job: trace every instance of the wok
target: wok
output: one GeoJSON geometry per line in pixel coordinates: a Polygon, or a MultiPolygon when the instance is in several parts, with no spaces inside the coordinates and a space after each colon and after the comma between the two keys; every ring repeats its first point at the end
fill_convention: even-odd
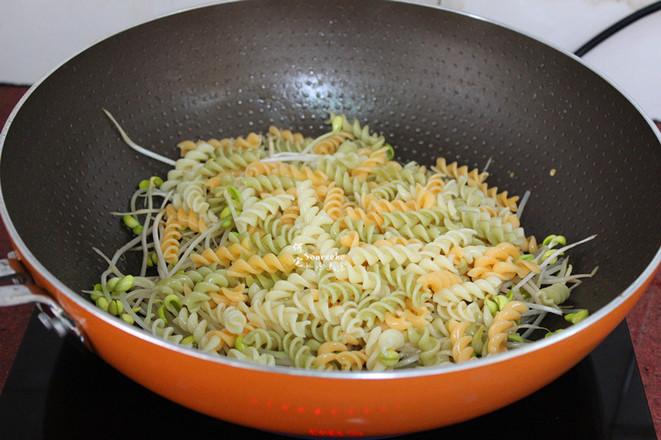
{"type": "MultiPolygon", "coordinates": [[[[657,210],[661,203],[661,147],[654,126],[620,90],[575,57],[529,37],[487,21],[441,9],[378,0],[322,2],[295,0],[261,0],[223,4],[189,10],[146,23],[105,39],[67,61],[30,89],[3,129],[0,162],[2,216],[19,259],[35,282],[3,288],[4,303],[26,300],[48,303],[55,323],[66,323],[93,351],[119,371],[157,393],[194,410],[238,424],[281,433],[308,436],[383,436],[426,430],[466,420],[504,406],[539,389],[573,367],[609,334],[638,300],[661,261],[657,210]],[[558,334],[513,351],[459,365],[380,373],[321,372],[255,365],[211,356],[167,343],[98,310],[82,291],[97,282],[105,264],[91,248],[111,253],[127,241],[127,233],[109,212],[125,209],[136,183],[148,175],[165,175],[167,166],[127,149],[101,108],[110,110],[135,142],[165,156],[176,157],[175,144],[181,140],[219,138],[266,130],[270,124],[310,133],[322,133],[329,110],[356,118],[384,135],[395,148],[397,160],[431,164],[438,155],[480,169],[489,161],[490,183],[513,194],[531,193],[523,219],[527,234],[562,233],[572,242],[597,233],[597,238],[572,250],[575,272],[600,267],[597,274],[573,293],[570,305],[591,310],[590,317],[558,334]]],[[[562,327],[562,321],[546,322],[551,329],[562,327]]]]}

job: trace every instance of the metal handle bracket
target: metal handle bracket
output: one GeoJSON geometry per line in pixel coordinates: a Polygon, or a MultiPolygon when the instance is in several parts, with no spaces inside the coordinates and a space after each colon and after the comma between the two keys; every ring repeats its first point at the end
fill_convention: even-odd
{"type": "Polygon", "coordinates": [[[0,285],[0,307],[36,303],[39,310],[38,317],[44,326],[53,331],[61,337],[71,334],[85,344],[85,339],[81,330],[73,319],[71,319],[55,300],[44,293],[42,289],[36,286],[14,252],[9,252],[7,259],[0,260],[0,283],[12,282],[12,284],[0,285]]]}

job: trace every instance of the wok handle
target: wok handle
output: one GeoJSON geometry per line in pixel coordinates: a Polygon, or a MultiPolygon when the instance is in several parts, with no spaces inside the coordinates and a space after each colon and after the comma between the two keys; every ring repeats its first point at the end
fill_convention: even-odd
{"type": "Polygon", "coordinates": [[[80,327],[66,313],[54,299],[49,296],[39,287],[34,283],[14,252],[10,252],[6,259],[0,259],[0,283],[13,283],[0,285],[0,307],[35,303],[39,310],[38,318],[46,328],[53,331],[61,337],[72,335],[86,345],[86,340],[80,327]]]}

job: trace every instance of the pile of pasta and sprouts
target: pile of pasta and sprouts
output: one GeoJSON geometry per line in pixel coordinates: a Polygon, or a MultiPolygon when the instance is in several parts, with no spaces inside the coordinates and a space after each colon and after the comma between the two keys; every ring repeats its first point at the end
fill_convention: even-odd
{"type": "MultiPolygon", "coordinates": [[[[464,362],[508,350],[529,342],[532,331],[544,330],[540,321],[551,312],[574,323],[587,316],[587,311],[561,308],[581,279],[593,274],[574,274],[564,251],[584,241],[568,244],[563,236],[551,235],[539,242],[532,236],[526,236],[519,217],[524,201],[488,185],[486,173],[440,159],[430,169],[412,161],[403,165],[393,160],[394,149],[369,127],[330,112],[328,132],[314,139],[272,126],[266,134],[251,133],[244,137],[181,142],[179,160],[162,159],[173,165],[164,181],[156,176],[140,182],[127,212],[115,213],[136,236],[109,258],[97,250],[109,264],[90,294],[97,306],[162,338],[207,352],[264,364],[314,369],[378,371],[464,362]],[[116,263],[127,253],[140,253],[143,262],[134,273],[122,273],[116,263]]],[[[131,139],[117,126],[129,145],[131,139]]]]}

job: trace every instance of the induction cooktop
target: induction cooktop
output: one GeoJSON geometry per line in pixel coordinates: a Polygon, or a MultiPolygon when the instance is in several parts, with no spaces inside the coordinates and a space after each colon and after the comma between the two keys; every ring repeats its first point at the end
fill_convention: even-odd
{"type": "MultiPolygon", "coordinates": [[[[15,361],[0,397],[0,440],[25,439],[161,439],[236,438],[275,439],[284,437],[231,424],[199,414],[154,394],[121,374],[73,340],[62,339],[42,326],[34,311],[15,361]]],[[[598,348],[571,370],[544,388],[524,399],[493,413],[456,425],[399,437],[403,439],[511,439],[518,438],[541,439],[657,439],[627,327],[624,321],[598,348]]]]}

